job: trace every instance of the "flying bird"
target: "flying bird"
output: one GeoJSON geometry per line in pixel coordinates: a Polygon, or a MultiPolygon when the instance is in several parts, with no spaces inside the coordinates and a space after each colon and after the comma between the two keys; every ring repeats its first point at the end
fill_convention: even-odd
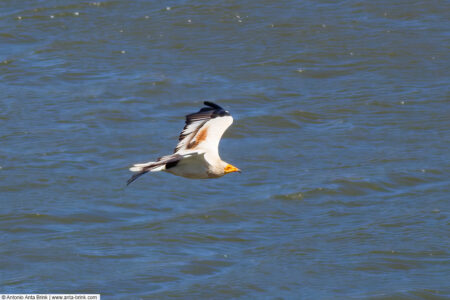
{"type": "Polygon", "coordinates": [[[136,172],[127,182],[127,186],[142,175],[151,172],[164,171],[175,175],[193,179],[198,179],[217,178],[233,172],[241,172],[238,168],[221,160],[218,150],[219,143],[222,136],[229,126],[233,123],[233,119],[229,112],[225,110],[220,106],[211,102],[205,101],[203,105],[207,106],[202,108],[198,112],[187,115],[184,127],[179,137],[179,141],[175,149],[173,154],[160,157],[155,161],[144,163],[136,164],[128,170],[136,172]]]}

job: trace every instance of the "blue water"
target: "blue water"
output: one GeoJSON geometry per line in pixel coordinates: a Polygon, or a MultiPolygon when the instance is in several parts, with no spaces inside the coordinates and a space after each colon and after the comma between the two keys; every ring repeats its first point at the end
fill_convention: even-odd
{"type": "Polygon", "coordinates": [[[0,2],[0,293],[97,293],[108,299],[448,299],[450,271],[449,234],[450,154],[449,36],[448,1],[287,1],[283,2],[253,1],[246,3],[215,1],[9,1],[0,2]],[[197,111],[205,100],[219,103],[233,115],[234,122],[221,141],[221,158],[244,171],[213,180],[190,180],[163,173],[146,175],[126,188],[131,164],[152,160],[173,151],[186,114],[197,111]]]}

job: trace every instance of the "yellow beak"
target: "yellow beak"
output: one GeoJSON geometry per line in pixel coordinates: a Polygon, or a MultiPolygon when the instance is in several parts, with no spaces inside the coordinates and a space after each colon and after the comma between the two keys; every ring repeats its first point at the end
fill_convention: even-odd
{"type": "Polygon", "coordinates": [[[224,169],[225,174],[226,174],[234,172],[241,172],[241,170],[234,166],[230,164],[228,164],[224,169]]]}

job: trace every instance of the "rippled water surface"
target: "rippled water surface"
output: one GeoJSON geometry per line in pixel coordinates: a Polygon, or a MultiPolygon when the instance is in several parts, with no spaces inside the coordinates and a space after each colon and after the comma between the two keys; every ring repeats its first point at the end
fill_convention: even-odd
{"type": "Polygon", "coordinates": [[[178,1],[0,1],[0,293],[101,293],[105,299],[444,299],[450,297],[449,196],[450,191],[449,2],[436,0],[394,1],[178,1]],[[130,164],[150,160],[171,152],[184,122],[184,115],[200,109],[203,100],[215,101],[230,111],[236,120],[221,142],[221,158],[244,170],[242,174],[231,174],[216,180],[190,180],[163,173],[148,174],[126,188],[130,164]]]}

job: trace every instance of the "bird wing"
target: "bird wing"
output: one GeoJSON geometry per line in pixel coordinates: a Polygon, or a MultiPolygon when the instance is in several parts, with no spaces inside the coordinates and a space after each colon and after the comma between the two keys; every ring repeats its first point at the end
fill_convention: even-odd
{"type": "Polygon", "coordinates": [[[204,151],[213,152],[218,155],[218,146],[222,136],[229,126],[233,123],[233,119],[229,112],[225,110],[217,104],[206,101],[203,103],[208,107],[204,107],[197,112],[186,116],[186,123],[179,137],[179,142],[174,151],[174,153],[178,153],[186,151],[200,150],[204,151]]]}

